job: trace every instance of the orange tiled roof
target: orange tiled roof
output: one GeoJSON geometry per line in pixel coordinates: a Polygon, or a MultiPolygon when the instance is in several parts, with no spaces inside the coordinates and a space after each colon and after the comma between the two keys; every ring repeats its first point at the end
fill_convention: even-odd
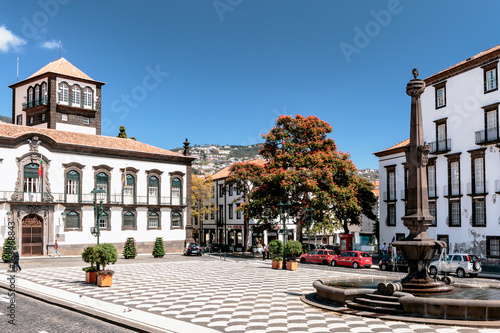
{"type": "Polygon", "coordinates": [[[180,154],[133,140],[114,137],[103,136],[58,130],[1,123],[0,124],[0,138],[4,137],[11,138],[16,138],[26,134],[42,134],[49,137],[58,143],[92,147],[109,149],[133,152],[138,152],[174,156],[184,156],[180,154]]]}
{"type": "Polygon", "coordinates": [[[45,66],[30,76],[28,79],[46,73],[51,72],[65,75],[83,79],[95,81],[64,58],[59,59],[54,61],[45,66]]]}
{"type": "Polygon", "coordinates": [[[394,152],[395,154],[395,150],[401,150],[405,147],[409,145],[410,141],[409,137],[408,139],[407,139],[403,141],[384,150],[377,152],[374,153],[374,155],[378,156],[378,157],[387,155],[394,152]]]}
{"type": "MultiPolygon", "coordinates": [[[[230,169],[232,165],[231,165],[224,168],[213,175],[212,174],[212,179],[215,180],[227,178],[229,175],[229,169],[230,169]]],[[[264,166],[267,162],[261,159],[257,158],[255,159],[254,159],[244,162],[245,164],[250,163],[261,166],[264,166]]]]}

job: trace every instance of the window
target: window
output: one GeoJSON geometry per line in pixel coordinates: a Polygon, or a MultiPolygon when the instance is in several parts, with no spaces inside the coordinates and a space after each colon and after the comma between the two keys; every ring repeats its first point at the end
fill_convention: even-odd
{"type": "Polygon", "coordinates": [[[236,187],[236,193],[237,195],[241,195],[241,188],[242,184],[237,184],[236,187]]]}
{"type": "Polygon", "coordinates": [[[440,124],[436,124],[437,138],[437,151],[439,152],[443,152],[447,150],[447,138],[446,123],[442,123],[440,124]]]}
{"type": "Polygon", "coordinates": [[[173,214],[172,212],[171,223],[172,228],[182,228],[182,218],[180,214],[176,212],[174,212],[173,214]]]}
{"type": "Polygon", "coordinates": [[[60,83],[59,86],[59,102],[68,102],[68,86],[64,83],[60,83]]]}
{"type": "Polygon", "coordinates": [[[484,82],[484,92],[486,93],[497,90],[497,65],[498,61],[495,62],[482,67],[483,68],[484,82]]]}
{"type": "Polygon", "coordinates": [[[472,221],[473,226],[480,226],[485,227],[486,225],[485,203],[484,199],[474,199],[472,205],[473,211],[472,215],[473,221],[472,221]]]}
{"type": "Polygon", "coordinates": [[[77,171],[73,170],[70,170],[66,175],[67,178],[66,191],[67,194],[75,195],[79,194],[80,175],[77,171]]]}
{"type": "Polygon", "coordinates": [[[39,176],[39,164],[34,163],[30,163],[24,167],[24,192],[32,193],[36,193],[40,192],[41,188],[41,179],[39,176]]]}
{"type": "Polygon", "coordinates": [[[240,204],[237,204],[236,207],[236,217],[237,219],[241,219],[241,211],[239,210],[240,204]]]}
{"type": "Polygon", "coordinates": [[[152,229],[156,229],[159,228],[159,216],[157,213],[153,212],[150,212],[148,218],[148,228],[152,229]]]}
{"type": "Polygon", "coordinates": [[[41,117],[42,122],[45,121],[46,117],[46,115],[44,114],[42,114],[41,117]]]}
{"type": "Polygon", "coordinates": [[[61,116],[61,120],[64,121],[68,121],[68,115],[66,114],[62,114],[61,116]]]}
{"type": "Polygon", "coordinates": [[[219,205],[218,214],[218,223],[221,224],[222,224],[223,220],[223,205],[219,205]]]}
{"type": "Polygon", "coordinates": [[[78,213],[74,211],[70,211],[70,212],[66,214],[66,229],[80,229],[80,216],[78,213]]]}
{"type": "Polygon", "coordinates": [[[210,214],[210,219],[213,220],[215,219],[215,209],[213,209],[210,214]]]}
{"type": "Polygon", "coordinates": [[[429,211],[430,215],[434,218],[431,222],[431,226],[437,226],[437,218],[436,220],[437,215],[437,211],[436,202],[434,201],[430,202],[429,203],[429,211]]]}
{"type": "Polygon", "coordinates": [[[32,124],[33,124],[33,117],[30,117],[29,119],[29,123],[32,124]]]}
{"type": "Polygon", "coordinates": [[[229,186],[229,196],[233,196],[233,186],[231,183],[229,186]]]}
{"type": "Polygon", "coordinates": [[[490,258],[500,258],[500,236],[488,236],[486,237],[487,257],[490,258]]]}
{"type": "Polygon", "coordinates": [[[435,86],[435,105],[436,109],[446,106],[446,85],[445,87],[446,81],[435,86]]]}
{"type": "Polygon", "coordinates": [[[450,188],[449,195],[452,196],[456,196],[460,195],[460,166],[459,161],[453,161],[449,163],[449,184],[450,188]]]}
{"type": "Polygon", "coordinates": [[[486,142],[494,141],[498,139],[498,113],[497,109],[493,109],[495,110],[490,110],[485,112],[485,138],[486,142]]]}
{"type": "MultiPolygon", "coordinates": [[[[485,157],[481,156],[479,157],[473,158],[473,169],[472,176],[473,190],[473,194],[484,194],[485,192],[485,181],[484,162],[484,158],[485,157]]],[[[483,153],[484,155],[484,150],[483,153]]]]}
{"type": "Polygon", "coordinates": [[[18,115],[16,119],[16,124],[18,125],[22,125],[22,115],[18,115]]]}
{"type": "Polygon", "coordinates": [[[103,195],[104,199],[104,202],[107,202],[108,192],[109,177],[108,176],[105,172],[99,172],[96,176],[96,189],[101,189],[105,191],[105,194],[103,195]]]}
{"type": "Polygon", "coordinates": [[[210,206],[205,206],[204,219],[204,220],[208,220],[209,216],[209,212],[208,214],[210,208],[208,207],[210,206]]]}
{"type": "Polygon", "coordinates": [[[102,229],[108,229],[109,227],[109,216],[107,212],[103,211],[100,218],[99,224],[99,228],[102,229]]]}
{"type": "Polygon", "coordinates": [[[136,229],[136,218],[134,213],[130,211],[127,211],[123,216],[123,225],[122,229],[136,229]]]}
{"type": "Polygon", "coordinates": [[[171,183],[172,185],[172,190],[171,188],[172,194],[172,204],[174,205],[178,205],[182,204],[182,199],[181,201],[182,193],[182,183],[180,179],[176,177],[177,178],[173,178],[171,183]]]}
{"type": "Polygon", "coordinates": [[[148,180],[148,203],[151,204],[158,204],[159,202],[159,181],[158,177],[154,176],[150,176],[148,180]]]}
{"type": "Polygon", "coordinates": [[[123,188],[124,202],[126,204],[132,204],[134,203],[135,195],[135,180],[134,176],[130,174],[126,174],[126,180],[125,184],[123,188]]]}
{"type": "Polygon", "coordinates": [[[436,188],[436,170],[435,159],[429,159],[429,161],[427,167],[427,172],[428,192],[428,197],[431,198],[435,198],[437,197],[436,188]]]}
{"type": "Polygon", "coordinates": [[[89,88],[85,88],[84,91],[84,106],[87,106],[92,107],[93,98],[92,97],[92,90],[89,88]]]}
{"type": "Polygon", "coordinates": [[[449,206],[449,226],[461,226],[460,201],[450,201],[449,206]]]}
{"type": "Polygon", "coordinates": [[[31,86],[28,90],[28,101],[27,99],[28,104],[28,108],[29,108],[33,107],[34,95],[33,89],[31,86]]]}
{"type": "Polygon", "coordinates": [[[86,118],[83,119],[83,123],[87,125],[90,123],[89,118],[84,117],[86,118]]]}
{"type": "Polygon", "coordinates": [[[390,201],[396,200],[396,180],[395,167],[393,167],[387,169],[387,200],[390,201]]]}
{"type": "Polygon", "coordinates": [[[223,197],[224,193],[223,189],[223,185],[221,183],[219,186],[219,197],[223,197]]]}
{"type": "Polygon", "coordinates": [[[390,203],[392,204],[388,204],[387,221],[387,225],[390,226],[395,226],[396,224],[396,207],[394,203],[390,203]]]}
{"type": "Polygon", "coordinates": [[[81,89],[77,86],[73,86],[72,89],[72,104],[74,105],[78,105],[80,104],[81,96],[81,89]]]}
{"type": "Polygon", "coordinates": [[[47,85],[44,81],[44,83],[42,83],[42,92],[41,99],[43,104],[46,104],[47,102],[47,85]]]}
{"type": "Polygon", "coordinates": [[[228,211],[229,219],[233,219],[233,204],[228,204],[228,211]]]}
{"type": "Polygon", "coordinates": [[[34,106],[36,106],[40,104],[39,102],[40,96],[40,86],[37,85],[35,88],[34,103],[35,101],[34,106]]]}

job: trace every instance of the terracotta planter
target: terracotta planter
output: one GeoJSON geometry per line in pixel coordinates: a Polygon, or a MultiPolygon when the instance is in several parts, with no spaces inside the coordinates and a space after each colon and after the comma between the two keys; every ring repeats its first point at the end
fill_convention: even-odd
{"type": "Polygon", "coordinates": [[[96,272],[87,272],[85,273],[86,283],[94,284],[95,282],[96,276],[96,272]]]}
{"type": "Polygon", "coordinates": [[[97,275],[97,285],[101,287],[108,287],[112,285],[112,275],[97,275]]]}
{"type": "Polygon", "coordinates": [[[272,268],[275,269],[281,269],[282,267],[282,263],[283,263],[280,259],[279,261],[277,260],[273,260],[272,263],[272,268]]]}
{"type": "Polygon", "coordinates": [[[297,270],[297,261],[287,261],[286,265],[286,269],[288,270],[292,270],[293,271],[297,270]]]}

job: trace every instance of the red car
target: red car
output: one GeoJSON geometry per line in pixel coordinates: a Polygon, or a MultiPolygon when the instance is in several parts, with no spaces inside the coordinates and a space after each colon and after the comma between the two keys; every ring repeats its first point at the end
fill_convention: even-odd
{"type": "Polygon", "coordinates": [[[359,251],[347,251],[335,256],[331,262],[331,266],[350,266],[354,268],[365,267],[370,268],[372,265],[372,259],[369,253],[359,251]]]}
{"type": "Polygon", "coordinates": [[[326,265],[330,264],[335,256],[336,254],[334,251],[325,249],[316,249],[307,254],[304,254],[299,257],[301,263],[305,264],[306,263],[320,263],[326,265]]]}

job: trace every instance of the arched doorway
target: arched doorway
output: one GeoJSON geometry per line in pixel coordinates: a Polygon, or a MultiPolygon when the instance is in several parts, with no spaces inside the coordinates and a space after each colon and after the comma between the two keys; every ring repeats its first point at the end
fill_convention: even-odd
{"type": "Polygon", "coordinates": [[[22,222],[22,256],[43,255],[43,242],[42,238],[43,232],[43,224],[41,218],[37,215],[32,214],[25,216],[22,222]]]}

